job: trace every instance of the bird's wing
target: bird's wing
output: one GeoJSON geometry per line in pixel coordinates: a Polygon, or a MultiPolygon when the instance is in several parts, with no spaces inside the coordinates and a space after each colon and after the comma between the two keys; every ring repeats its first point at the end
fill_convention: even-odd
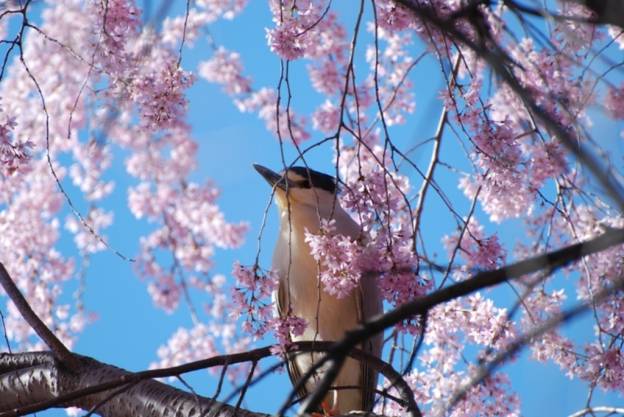
{"type": "MultiPolygon", "coordinates": [[[[285,283],[280,278],[276,293],[275,300],[278,313],[281,318],[285,317],[287,313],[287,307],[285,308],[287,303],[286,298],[286,294],[287,288],[285,288],[285,283]]],[[[302,373],[297,364],[295,358],[296,355],[287,353],[286,356],[286,365],[288,374],[292,384],[295,386],[301,378],[302,373]]],[[[297,396],[300,398],[304,398],[309,394],[304,384],[297,392],[297,396]]]]}
{"type": "MultiPolygon", "coordinates": [[[[364,274],[361,278],[359,289],[356,293],[356,304],[358,307],[358,320],[363,323],[377,314],[381,313],[383,308],[381,296],[376,281],[376,276],[373,274],[364,274]]],[[[366,361],[361,361],[362,408],[365,411],[371,411],[374,405],[374,400],[378,374],[376,370],[369,366],[366,361]]],[[[383,336],[381,333],[364,342],[362,346],[362,350],[376,357],[380,357],[382,348],[383,336]]]]}

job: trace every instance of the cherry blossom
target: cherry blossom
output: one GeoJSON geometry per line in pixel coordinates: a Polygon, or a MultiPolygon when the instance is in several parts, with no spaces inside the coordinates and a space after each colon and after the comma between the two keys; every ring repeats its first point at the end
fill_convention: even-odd
{"type": "Polygon", "coordinates": [[[313,257],[319,264],[321,270],[320,275],[320,279],[323,284],[323,289],[328,293],[338,298],[343,298],[351,294],[352,292],[359,284],[361,272],[351,266],[358,260],[360,249],[357,243],[346,236],[335,233],[335,220],[328,221],[322,220],[318,236],[306,230],[305,239],[310,248],[310,252],[313,257]]]}
{"type": "Polygon", "coordinates": [[[460,243],[457,236],[446,236],[443,238],[445,247],[452,253],[457,246],[460,250],[460,255],[466,259],[466,268],[493,269],[503,264],[505,260],[505,252],[501,245],[497,236],[495,235],[487,237],[484,234],[484,228],[475,219],[471,218],[468,223],[466,230],[463,232],[460,243]]]}
{"type": "Polygon", "coordinates": [[[4,114],[0,107],[0,116],[3,120],[0,124],[0,161],[2,174],[6,176],[27,170],[30,150],[32,143],[28,141],[13,143],[11,132],[15,129],[16,123],[14,119],[4,114]]]}
{"type": "Polygon", "coordinates": [[[239,54],[234,52],[228,52],[222,47],[218,49],[210,60],[202,63],[199,67],[199,74],[208,81],[223,85],[226,92],[230,94],[236,94],[249,93],[251,89],[249,80],[242,76],[242,66],[239,54]]]}

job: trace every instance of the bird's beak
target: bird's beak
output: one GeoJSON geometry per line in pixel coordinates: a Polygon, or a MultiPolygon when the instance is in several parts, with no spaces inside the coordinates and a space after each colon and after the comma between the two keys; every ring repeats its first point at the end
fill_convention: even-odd
{"type": "Polygon", "coordinates": [[[257,164],[253,164],[253,166],[258,173],[273,187],[277,187],[285,191],[287,181],[285,177],[261,165],[257,164]]]}

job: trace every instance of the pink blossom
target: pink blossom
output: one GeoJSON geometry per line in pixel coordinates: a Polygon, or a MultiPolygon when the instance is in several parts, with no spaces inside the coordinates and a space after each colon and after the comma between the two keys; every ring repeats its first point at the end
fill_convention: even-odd
{"type": "Polygon", "coordinates": [[[595,13],[590,9],[582,4],[570,3],[561,3],[559,6],[563,16],[569,17],[569,19],[563,19],[557,23],[554,35],[562,35],[562,41],[566,47],[572,49],[578,54],[585,49],[591,47],[591,44],[602,37],[596,26],[591,23],[586,23],[582,20],[591,21],[595,19],[595,13]]]}
{"type": "MultiPolygon", "coordinates": [[[[414,63],[411,55],[408,51],[411,41],[410,35],[392,31],[377,27],[378,42],[385,44],[384,54],[375,53],[375,49],[372,45],[367,49],[366,58],[373,73],[377,72],[377,83],[376,87],[373,79],[368,80],[368,87],[379,95],[379,105],[383,111],[385,123],[389,126],[405,123],[405,115],[415,112],[415,97],[413,93],[413,84],[409,76],[409,72],[412,68],[414,63]]],[[[374,32],[374,25],[369,25],[368,30],[374,32]]]]}
{"type": "Polygon", "coordinates": [[[375,7],[377,8],[378,18],[378,23],[382,28],[393,31],[403,30],[414,24],[414,20],[413,13],[404,6],[396,3],[390,0],[383,0],[375,3],[375,7]]]}
{"type": "Polygon", "coordinates": [[[268,299],[277,286],[279,278],[273,272],[269,271],[264,275],[257,267],[250,268],[242,266],[240,263],[236,262],[233,267],[232,274],[236,280],[236,286],[232,292],[233,310],[231,314],[237,318],[244,317],[243,327],[245,331],[252,334],[257,338],[262,337],[269,329],[272,323],[273,307],[268,299]]]}
{"type": "Polygon", "coordinates": [[[344,89],[344,77],[343,70],[339,68],[336,62],[331,60],[323,60],[320,64],[315,66],[309,65],[308,70],[309,75],[312,86],[319,92],[327,95],[340,94],[344,89]]]}
{"type": "Polygon", "coordinates": [[[277,113],[277,98],[275,91],[265,88],[253,93],[249,97],[236,101],[237,106],[241,112],[257,112],[259,117],[263,119],[268,130],[277,136],[279,131],[280,138],[289,138],[298,144],[310,138],[310,134],[306,129],[307,119],[290,112],[290,116],[283,107],[279,109],[279,113],[277,113]]]}
{"type": "Polygon", "coordinates": [[[163,20],[162,27],[162,43],[175,47],[184,39],[185,45],[192,46],[200,35],[202,28],[217,17],[211,13],[203,12],[195,9],[191,9],[188,14],[188,18],[184,15],[173,18],[168,17],[163,20]],[[185,21],[186,19],[186,32],[184,32],[185,21]]]}
{"type": "Polygon", "coordinates": [[[171,313],[176,310],[179,304],[181,293],[181,288],[179,284],[175,282],[172,276],[167,274],[163,274],[148,284],[147,290],[156,306],[162,309],[167,313],[171,313]]]}
{"type": "Polygon", "coordinates": [[[310,1],[305,3],[299,2],[296,6],[297,13],[292,13],[286,4],[276,4],[272,5],[273,19],[277,26],[266,30],[267,41],[271,51],[284,59],[293,60],[304,56],[317,58],[334,54],[336,59],[341,60],[347,45],[344,28],[338,22],[333,11],[323,15],[325,6],[319,1],[310,1]]]}
{"type": "Polygon", "coordinates": [[[547,179],[554,179],[565,173],[567,169],[567,164],[562,150],[556,141],[545,143],[538,143],[528,148],[527,151],[531,158],[529,168],[530,173],[529,176],[530,186],[536,189],[540,188],[547,179]]]}
{"type": "Polygon", "coordinates": [[[301,57],[304,53],[306,46],[304,42],[306,38],[297,36],[300,31],[300,29],[294,20],[288,20],[279,24],[274,29],[268,29],[266,34],[268,43],[271,51],[283,58],[289,60],[293,60],[301,57]]]}
{"type": "Polygon", "coordinates": [[[251,81],[242,75],[243,70],[239,54],[234,52],[230,52],[221,47],[215,53],[210,60],[200,63],[198,69],[200,77],[201,76],[210,82],[221,84],[226,92],[233,95],[251,92],[251,81]]]}
{"type": "Polygon", "coordinates": [[[5,176],[12,175],[18,172],[25,172],[28,168],[28,163],[30,159],[30,152],[34,144],[29,141],[22,142],[12,140],[12,132],[16,126],[15,119],[6,115],[0,106],[0,174],[5,176]]]}
{"type": "Polygon", "coordinates": [[[359,285],[360,279],[360,271],[354,268],[354,264],[359,255],[360,249],[357,243],[346,236],[335,233],[335,219],[330,221],[322,220],[319,234],[313,234],[306,230],[305,235],[305,242],[310,246],[310,252],[313,257],[320,265],[320,279],[323,284],[324,291],[338,298],[343,298],[347,296],[359,285]]]}
{"type": "Polygon", "coordinates": [[[92,31],[91,41],[94,55],[103,70],[112,77],[113,84],[124,78],[136,59],[131,49],[134,40],[139,36],[140,18],[140,11],[131,0],[116,0],[105,3],[89,3],[85,14],[92,19],[91,24],[88,30],[92,31]]]}
{"type": "Polygon", "coordinates": [[[291,315],[280,318],[275,318],[272,322],[272,327],[273,327],[275,336],[278,342],[278,348],[273,349],[273,353],[279,355],[284,353],[292,343],[291,340],[291,336],[300,336],[304,331],[307,325],[304,319],[291,315]]]}
{"type": "Polygon", "coordinates": [[[146,127],[154,130],[179,126],[182,122],[181,118],[188,103],[182,92],[191,85],[193,80],[189,73],[176,67],[175,63],[171,62],[168,64],[164,62],[163,67],[136,79],[133,86],[132,99],[139,106],[142,119],[146,127]]]}
{"type": "Polygon", "coordinates": [[[150,369],[153,369],[180,365],[189,361],[208,358],[218,354],[215,338],[211,327],[204,324],[198,324],[189,329],[181,327],[171,336],[166,345],[160,347],[157,352],[160,361],[150,364],[150,369]]]}
{"type": "Polygon", "coordinates": [[[326,100],[316,111],[312,117],[313,127],[318,130],[325,133],[331,133],[336,131],[340,123],[340,118],[341,114],[339,109],[330,101],[326,100]]]}
{"type": "Polygon", "coordinates": [[[505,261],[505,252],[501,245],[497,236],[495,235],[487,237],[484,234],[484,228],[473,218],[471,217],[459,243],[457,236],[445,236],[443,242],[448,251],[452,253],[458,246],[460,250],[459,254],[467,261],[467,268],[494,269],[503,265],[505,261]]]}
{"type": "Polygon", "coordinates": [[[224,19],[230,20],[234,18],[243,11],[249,0],[198,0],[194,3],[200,8],[205,10],[205,12],[211,14],[211,20],[221,17],[224,19]]]}
{"type": "Polygon", "coordinates": [[[74,215],[70,215],[67,219],[65,225],[66,229],[70,231],[74,236],[75,243],[79,251],[84,254],[92,254],[106,249],[105,241],[106,237],[102,234],[102,230],[113,223],[113,213],[104,210],[99,208],[96,208],[89,211],[85,219],[88,226],[86,226],[74,215]]]}
{"type": "Polygon", "coordinates": [[[69,173],[73,182],[85,195],[86,199],[93,201],[100,200],[107,196],[113,191],[114,185],[113,181],[103,181],[101,177],[104,171],[110,167],[112,159],[110,148],[95,141],[90,141],[85,144],[77,144],[73,150],[74,156],[77,162],[70,166],[69,173]]]}
{"type": "Polygon", "coordinates": [[[616,348],[605,349],[597,344],[592,344],[586,347],[585,352],[588,358],[579,368],[579,376],[583,379],[593,382],[596,381],[598,385],[605,389],[622,391],[624,388],[624,358],[620,349],[616,348]]]}
{"type": "MultiPolygon", "coordinates": [[[[519,416],[519,398],[510,387],[510,380],[506,374],[499,372],[492,375],[479,385],[470,388],[466,396],[461,400],[448,412],[446,408],[451,397],[459,389],[465,386],[478,369],[470,365],[467,370],[463,364],[466,359],[467,346],[483,349],[502,349],[515,336],[514,327],[507,319],[505,310],[495,306],[493,302],[477,293],[466,300],[457,299],[438,306],[429,312],[428,323],[423,347],[419,356],[420,363],[407,377],[407,381],[413,389],[416,401],[427,406],[427,413],[433,415],[448,414],[454,416],[481,415],[490,416],[519,416]]],[[[402,415],[399,406],[389,404],[390,415],[402,415]]],[[[387,406],[384,414],[388,414],[387,406]]]]}

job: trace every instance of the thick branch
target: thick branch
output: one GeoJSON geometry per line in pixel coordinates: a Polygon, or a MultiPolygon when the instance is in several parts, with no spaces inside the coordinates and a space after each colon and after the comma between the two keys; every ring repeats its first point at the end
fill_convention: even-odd
{"type": "Polygon", "coordinates": [[[264,417],[267,415],[239,409],[235,414],[234,407],[180,390],[153,380],[143,380],[110,399],[110,391],[103,391],[60,404],[56,401],[65,394],[109,380],[115,380],[132,375],[126,371],[90,358],[76,356],[81,368],[72,372],[58,365],[51,352],[30,352],[15,354],[0,354],[0,416],[17,416],[29,414],[34,411],[32,403],[47,401],[56,402],[55,407],[66,407],[73,406],[88,410],[99,404],[97,414],[106,417],[128,416],[157,417],[168,415],[198,416],[210,411],[217,411],[212,417],[264,417]]]}
{"type": "Polygon", "coordinates": [[[621,0],[567,0],[576,3],[583,4],[595,13],[595,17],[589,20],[594,23],[607,24],[615,25],[624,30],[624,2],[621,0]]]}
{"type": "MultiPolygon", "coordinates": [[[[152,405],[173,398],[178,402],[194,400],[197,406],[198,397],[154,381],[150,378],[161,378],[221,365],[229,365],[246,362],[256,362],[263,358],[272,356],[271,347],[267,346],[246,352],[218,356],[173,367],[132,373],[99,362],[93,359],[76,355],[73,357],[80,365],[80,369],[68,375],[59,372],[55,362],[48,352],[35,352],[0,356],[0,392],[15,392],[14,398],[0,399],[0,417],[23,415],[54,407],[65,406],[74,406],[89,410],[96,404],[105,405],[115,399],[125,407],[128,403],[122,396],[135,395],[139,398],[144,398],[147,392],[154,397],[147,402],[152,405]],[[121,394],[110,395],[121,387],[121,394]],[[21,404],[18,398],[27,398],[21,404]],[[61,378],[69,383],[60,383],[61,378]],[[12,385],[18,380],[17,387],[12,385]],[[129,388],[123,391],[124,386],[129,388]]],[[[369,365],[385,376],[399,391],[409,410],[417,409],[411,389],[399,373],[388,364],[358,349],[354,350],[348,354],[356,359],[368,361],[369,365]]],[[[210,411],[212,417],[233,415],[235,408],[207,398],[199,397],[199,406],[204,409],[203,413],[210,411]]],[[[327,351],[334,344],[330,342],[299,342],[293,352],[327,351]]],[[[114,407],[113,413],[103,414],[98,406],[98,414],[115,416],[120,410],[114,407]]],[[[191,412],[192,406],[179,406],[191,412]]],[[[164,413],[169,406],[158,408],[164,413]]],[[[160,416],[160,411],[149,415],[160,416]]],[[[132,411],[138,405],[132,404],[132,411]]],[[[260,416],[252,412],[253,416],[260,416]]]]}

